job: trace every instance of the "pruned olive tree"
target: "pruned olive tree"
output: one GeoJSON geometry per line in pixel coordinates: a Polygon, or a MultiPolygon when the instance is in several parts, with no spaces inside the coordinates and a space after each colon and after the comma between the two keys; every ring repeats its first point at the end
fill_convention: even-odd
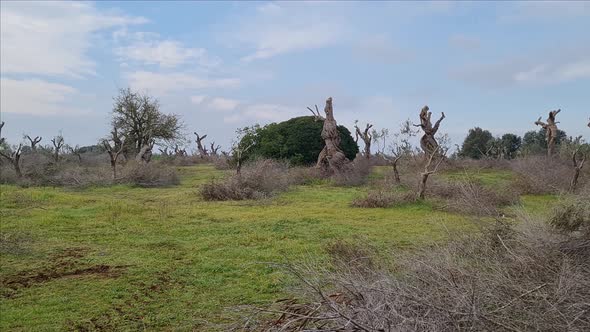
{"type": "Polygon", "coordinates": [[[340,173],[350,162],[340,147],[341,138],[338,129],[337,123],[334,117],[333,112],[332,98],[330,96],[326,101],[324,111],[326,115],[325,118],[321,116],[316,106],[316,113],[308,107],[308,108],[318,120],[323,120],[323,128],[321,134],[321,136],[324,141],[325,145],[318,157],[316,167],[323,169],[325,171],[333,173],[340,173]]]}
{"type": "Polygon", "coordinates": [[[355,123],[355,141],[358,145],[358,141],[359,137],[363,140],[364,144],[364,154],[365,158],[370,159],[371,153],[370,147],[371,149],[372,136],[370,132],[370,129],[374,126],[371,124],[367,123],[365,128],[362,132],[358,125],[357,126],[358,120],[356,120],[355,123]]]}
{"type": "Polygon", "coordinates": [[[112,176],[113,182],[117,177],[117,161],[120,155],[123,151],[125,146],[125,137],[118,132],[117,127],[113,127],[111,131],[110,136],[102,140],[102,143],[110,158],[110,163],[112,172],[112,176]]]}
{"type": "Polygon", "coordinates": [[[428,158],[439,146],[435,136],[438,131],[440,124],[445,117],[444,111],[440,114],[442,114],[438,121],[432,126],[431,117],[432,113],[429,111],[429,106],[424,106],[420,113],[420,124],[413,126],[419,127],[423,130],[424,134],[420,140],[420,144],[422,149],[428,158]]]}
{"type": "Polygon", "coordinates": [[[163,142],[170,143],[178,140],[182,138],[182,132],[183,125],[178,115],[170,114],[165,114],[160,110],[160,106],[158,100],[148,95],[133,91],[129,88],[125,89],[121,89],[118,96],[114,98],[114,104],[112,114],[112,126],[117,129],[118,133],[126,138],[122,153],[127,160],[135,158],[138,161],[150,162],[152,153],[154,145],[163,142]]]}
{"type": "Polygon", "coordinates": [[[555,151],[555,147],[556,141],[558,134],[557,122],[555,120],[557,114],[562,110],[558,109],[559,110],[550,111],[546,123],[541,121],[541,117],[540,116],[536,122],[535,120],[535,125],[541,126],[545,131],[548,150],[548,156],[550,157],[554,155],[555,151]]]}
{"type": "Polygon", "coordinates": [[[24,138],[28,139],[30,141],[31,151],[36,151],[37,145],[42,139],[42,137],[38,136],[37,136],[34,138],[32,138],[28,135],[24,135],[24,138]]]}
{"type": "Polygon", "coordinates": [[[194,134],[196,137],[196,138],[195,142],[197,143],[197,147],[200,157],[203,158],[207,156],[208,156],[208,152],[206,148],[206,147],[203,146],[203,141],[207,136],[207,134],[201,136],[196,132],[194,132],[194,134]]]}
{"type": "Polygon", "coordinates": [[[5,138],[2,137],[1,132],[6,122],[0,122],[0,156],[4,157],[8,161],[13,165],[16,174],[18,178],[22,178],[22,174],[20,166],[20,160],[22,152],[22,143],[17,146],[13,146],[13,149],[9,148],[6,142],[5,138]]]}
{"type": "Polygon", "coordinates": [[[60,160],[59,159],[60,152],[64,146],[65,142],[63,137],[60,133],[59,135],[54,137],[51,141],[54,147],[53,150],[54,160],[56,163],[60,160]]]}

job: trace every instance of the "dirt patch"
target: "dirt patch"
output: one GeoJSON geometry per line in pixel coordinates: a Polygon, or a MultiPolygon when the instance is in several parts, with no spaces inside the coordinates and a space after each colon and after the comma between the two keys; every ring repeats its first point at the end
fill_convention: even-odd
{"type": "Polygon", "coordinates": [[[20,289],[31,287],[37,284],[44,283],[52,280],[64,278],[76,278],[88,276],[92,276],[102,278],[114,278],[119,277],[128,266],[114,266],[102,264],[86,266],[81,260],[89,252],[89,248],[83,248],[75,247],[73,248],[67,248],[57,253],[50,256],[51,263],[48,267],[44,267],[36,270],[25,271],[12,275],[0,277],[0,287],[2,290],[2,296],[6,298],[11,298],[15,297],[20,289]]]}

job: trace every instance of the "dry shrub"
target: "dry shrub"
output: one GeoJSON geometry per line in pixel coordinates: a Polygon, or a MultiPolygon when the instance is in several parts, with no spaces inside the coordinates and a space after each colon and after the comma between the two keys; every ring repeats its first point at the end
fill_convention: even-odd
{"type": "Polygon", "coordinates": [[[581,231],[590,234],[590,196],[567,196],[561,198],[559,202],[554,206],[549,220],[551,224],[559,230],[568,232],[581,231]]]}
{"type": "Polygon", "coordinates": [[[402,192],[398,191],[394,191],[383,189],[373,190],[368,192],[366,196],[356,199],[350,204],[354,207],[367,208],[386,208],[411,203],[416,201],[416,194],[412,192],[406,191],[402,192]]]}
{"type": "Polygon", "coordinates": [[[141,187],[159,187],[175,185],[179,183],[179,178],[175,169],[160,163],[138,163],[130,160],[121,171],[121,177],[117,182],[126,183],[141,187]]]}
{"type": "Polygon", "coordinates": [[[219,170],[226,170],[231,169],[231,167],[229,157],[223,155],[219,155],[221,156],[212,157],[211,160],[215,168],[219,170]]]}
{"type": "MultiPolygon", "coordinates": [[[[295,307],[284,301],[268,308],[258,309],[262,313],[271,313],[271,318],[261,323],[267,331],[539,331],[590,331],[590,261],[587,250],[583,255],[564,249],[564,244],[578,240],[571,234],[558,233],[544,222],[526,217],[516,226],[504,225],[500,228],[492,228],[466,236],[456,236],[450,243],[394,256],[394,266],[376,267],[371,258],[354,259],[355,264],[333,264],[327,267],[325,263],[310,262],[288,266],[288,270],[302,282],[297,292],[301,299],[295,307]]],[[[353,258],[357,256],[364,257],[368,251],[351,248],[329,249],[330,254],[353,258]]],[[[247,325],[247,329],[260,330],[260,325],[247,325]]]]}
{"type": "Polygon", "coordinates": [[[341,171],[333,175],[332,176],[333,183],[337,186],[358,186],[366,184],[369,176],[371,172],[371,163],[368,159],[364,157],[359,155],[354,161],[349,164],[341,171]]]}
{"type": "Polygon", "coordinates": [[[500,208],[518,203],[520,198],[518,193],[510,187],[505,187],[500,189],[494,190],[485,187],[470,179],[452,182],[444,191],[446,198],[443,208],[448,211],[462,213],[477,216],[498,216],[502,214],[500,208]],[[448,188],[452,188],[450,191],[448,188]]]}
{"type": "MultiPolygon", "coordinates": [[[[505,186],[497,188],[492,188],[484,186],[478,181],[467,176],[460,179],[451,181],[444,180],[436,177],[428,180],[426,192],[426,196],[432,200],[438,208],[451,212],[459,213],[478,216],[497,216],[502,214],[501,208],[518,203],[520,199],[519,191],[510,186],[505,186]]],[[[416,174],[415,176],[405,177],[401,180],[404,186],[413,192],[418,192],[419,178],[416,174]]]]}
{"type": "MultiPolygon", "coordinates": [[[[573,170],[573,167],[566,162],[556,158],[548,158],[545,156],[532,156],[515,160],[511,164],[511,168],[517,175],[514,185],[522,194],[553,194],[568,191],[573,170]]],[[[584,182],[583,175],[579,179],[584,182]]]]}
{"type": "Polygon", "coordinates": [[[240,174],[236,174],[222,181],[213,181],[202,186],[200,192],[202,197],[206,200],[222,201],[227,200],[262,199],[279,192],[286,191],[293,182],[293,180],[289,175],[288,165],[271,159],[261,159],[248,164],[243,167],[240,174]]]}

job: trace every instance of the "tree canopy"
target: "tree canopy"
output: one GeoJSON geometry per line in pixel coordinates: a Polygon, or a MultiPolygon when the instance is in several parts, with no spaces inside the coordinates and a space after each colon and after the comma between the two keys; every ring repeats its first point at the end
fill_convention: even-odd
{"type": "MultiPolygon", "coordinates": [[[[323,122],[311,116],[298,117],[279,123],[272,123],[263,127],[255,126],[242,129],[245,133],[238,144],[241,146],[252,146],[248,150],[246,158],[249,159],[257,157],[262,157],[287,160],[293,164],[303,165],[307,165],[315,163],[321,150],[325,146],[321,136],[323,122]]],[[[353,160],[358,152],[358,147],[353,138],[349,130],[345,127],[340,125],[338,129],[341,139],[341,148],[347,158],[353,160]]]]}
{"type": "Polygon", "coordinates": [[[132,91],[128,88],[126,89],[121,89],[118,96],[114,98],[112,125],[125,137],[125,155],[136,154],[145,146],[153,145],[159,141],[165,141],[170,142],[181,138],[182,123],[178,116],[173,114],[165,114],[161,112],[158,100],[147,95],[132,91]]]}

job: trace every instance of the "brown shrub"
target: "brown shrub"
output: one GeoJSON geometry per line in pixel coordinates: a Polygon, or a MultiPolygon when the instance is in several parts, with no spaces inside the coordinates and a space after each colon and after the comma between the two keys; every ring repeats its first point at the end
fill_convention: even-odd
{"type": "Polygon", "coordinates": [[[452,182],[444,191],[446,199],[443,208],[448,211],[461,213],[478,216],[498,216],[502,214],[500,208],[518,203],[520,198],[519,194],[516,191],[509,187],[493,190],[485,187],[472,180],[467,179],[465,180],[452,182]]]}
{"type": "Polygon", "coordinates": [[[289,175],[288,165],[280,162],[268,159],[261,159],[248,164],[243,167],[240,174],[236,174],[224,180],[220,181],[215,180],[202,186],[200,192],[202,197],[206,200],[214,200],[218,201],[231,200],[258,199],[266,198],[278,192],[286,191],[293,182],[293,180],[289,175]]]}
{"type": "Polygon", "coordinates": [[[371,172],[371,163],[368,159],[360,155],[344,169],[340,172],[333,175],[332,176],[333,183],[337,186],[358,186],[366,184],[369,176],[371,172]]]}
{"type": "Polygon", "coordinates": [[[351,206],[355,207],[366,208],[384,208],[402,205],[404,204],[411,203],[416,201],[416,194],[412,192],[407,191],[403,192],[380,189],[381,190],[373,190],[368,192],[366,196],[352,200],[351,206]]]}
{"type": "MultiPolygon", "coordinates": [[[[587,255],[575,255],[564,249],[564,244],[577,240],[570,235],[557,233],[544,222],[527,217],[515,227],[504,225],[501,232],[495,227],[465,236],[455,236],[450,243],[395,255],[394,266],[375,267],[372,257],[364,258],[371,250],[348,248],[327,251],[332,254],[363,258],[355,260],[356,264],[335,264],[328,266],[324,263],[309,262],[287,267],[289,272],[301,281],[301,288],[295,293],[303,298],[294,305],[283,301],[262,312],[281,311],[272,318],[273,324],[268,331],[454,331],[584,331],[590,329],[589,305],[590,301],[590,260],[587,255]]],[[[258,330],[258,326],[252,325],[250,330],[258,330]]]]}
{"type": "Polygon", "coordinates": [[[129,161],[121,170],[122,177],[117,181],[120,183],[127,183],[141,187],[159,187],[175,185],[180,183],[176,170],[163,164],[154,162],[148,163],[137,163],[133,161],[129,161]]]}
{"type": "MultiPolygon", "coordinates": [[[[511,168],[517,175],[515,180],[514,187],[518,189],[522,194],[553,194],[566,192],[569,188],[573,168],[567,161],[563,161],[557,158],[548,158],[545,156],[531,156],[518,159],[511,162],[511,168]]],[[[584,182],[583,176],[579,179],[584,182]]]]}

